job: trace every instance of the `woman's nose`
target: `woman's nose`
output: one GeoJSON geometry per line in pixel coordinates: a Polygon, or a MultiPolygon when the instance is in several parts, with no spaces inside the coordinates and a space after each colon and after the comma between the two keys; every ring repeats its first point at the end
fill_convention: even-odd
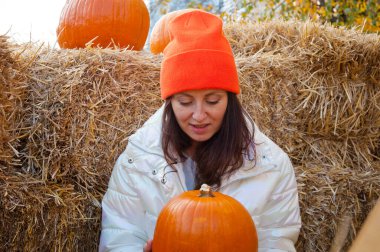
{"type": "Polygon", "coordinates": [[[202,104],[197,104],[194,109],[192,117],[195,121],[200,122],[202,122],[205,118],[206,120],[207,115],[204,107],[202,104]]]}

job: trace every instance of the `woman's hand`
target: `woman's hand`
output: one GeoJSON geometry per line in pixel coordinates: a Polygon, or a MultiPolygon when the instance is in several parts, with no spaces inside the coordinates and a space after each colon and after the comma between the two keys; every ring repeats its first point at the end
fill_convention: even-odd
{"type": "Polygon", "coordinates": [[[152,240],[148,240],[146,244],[145,244],[143,248],[143,252],[152,252],[152,242],[153,242],[152,240]]]}

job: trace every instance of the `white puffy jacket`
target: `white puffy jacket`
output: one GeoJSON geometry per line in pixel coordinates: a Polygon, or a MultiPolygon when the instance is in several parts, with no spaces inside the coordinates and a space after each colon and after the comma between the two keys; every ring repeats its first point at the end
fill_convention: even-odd
{"type": "MultiPolygon", "coordinates": [[[[163,108],[161,108],[130,138],[127,148],[119,157],[116,163],[111,176],[108,189],[102,201],[102,228],[100,240],[99,251],[110,251],[143,252],[143,246],[148,239],[152,239],[157,218],[163,206],[173,197],[185,191],[185,180],[181,163],[175,165],[177,172],[169,172],[173,170],[165,161],[161,145],[161,120],[163,108]]],[[[220,192],[231,196],[240,201],[250,213],[256,226],[259,240],[259,251],[295,251],[294,244],[298,237],[301,223],[296,180],[292,165],[287,155],[274,143],[255,127],[256,156],[256,166],[252,169],[253,161],[245,160],[243,167],[227,180],[222,182],[220,192]]]]}

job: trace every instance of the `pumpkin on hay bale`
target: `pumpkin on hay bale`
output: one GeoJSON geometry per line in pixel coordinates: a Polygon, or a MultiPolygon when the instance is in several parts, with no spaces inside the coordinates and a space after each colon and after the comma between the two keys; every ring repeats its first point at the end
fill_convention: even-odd
{"type": "MultiPolygon", "coordinates": [[[[0,226],[0,233],[7,233],[11,224],[17,223],[17,228],[8,236],[2,236],[0,250],[38,250],[51,243],[56,250],[76,250],[80,243],[83,250],[95,252],[99,237],[101,212],[99,203],[106,188],[115,160],[127,144],[128,138],[162,103],[159,92],[159,78],[161,55],[153,56],[143,51],[118,50],[93,48],[73,50],[57,50],[26,44],[13,47],[9,54],[17,63],[11,66],[18,77],[1,79],[0,90],[23,86],[23,92],[14,100],[21,111],[18,115],[4,114],[8,124],[4,132],[8,137],[0,145],[6,147],[22,138],[22,145],[13,145],[12,155],[17,152],[18,162],[2,162],[0,206],[3,210],[3,222],[0,226]],[[41,218],[47,213],[55,218],[41,218]],[[19,238],[23,243],[15,243],[19,238]]],[[[351,223],[343,249],[348,247],[380,193],[379,131],[380,99],[379,70],[380,36],[375,34],[369,35],[353,30],[342,30],[309,22],[271,21],[259,23],[227,24],[225,33],[234,48],[242,91],[239,99],[260,128],[272,139],[288,152],[295,167],[298,184],[303,224],[296,251],[328,251],[342,218],[349,215],[351,223]]],[[[0,99],[1,109],[10,109],[7,99],[0,99]]],[[[10,43],[2,43],[0,52],[8,50],[10,43]]],[[[0,69],[5,69],[7,60],[0,60],[0,69]]]]}
{"type": "Polygon", "coordinates": [[[110,47],[127,48],[135,50],[142,50],[146,40],[149,30],[150,22],[150,18],[148,10],[143,0],[109,0],[105,1],[99,0],[67,0],[63,8],[57,29],[58,42],[61,48],[83,48],[89,44],[105,48],[110,47]]]}
{"type": "Polygon", "coordinates": [[[174,11],[166,14],[161,17],[155,24],[152,30],[150,37],[149,46],[150,44],[150,50],[153,54],[157,54],[163,51],[167,45],[170,41],[170,37],[168,29],[166,28],[171,21],[176,17],[181,14],[186,13],[193,10],[194,9],[184,9],[182,10],[174,11]]]}

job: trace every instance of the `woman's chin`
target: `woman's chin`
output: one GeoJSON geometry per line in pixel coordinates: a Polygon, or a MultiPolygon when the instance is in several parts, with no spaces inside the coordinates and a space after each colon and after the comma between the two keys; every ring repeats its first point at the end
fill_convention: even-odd
{"type": "Polygon", "coordinates": [[[199,135],[195,134],[191,134],[190,137],[194,142],[203,142],[208,140],[213,136],[209,134],[199,135]]]}

